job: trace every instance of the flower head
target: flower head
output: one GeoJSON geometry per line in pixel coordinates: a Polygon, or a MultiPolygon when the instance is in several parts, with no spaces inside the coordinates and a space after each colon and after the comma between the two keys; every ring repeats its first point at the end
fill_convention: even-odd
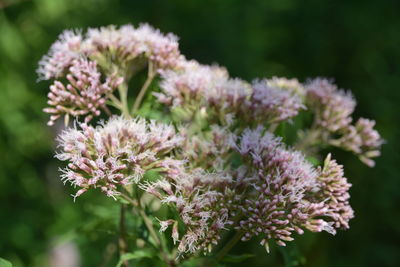
{"type": "Polygon", "coordinates": [[[344,177],[343,166],[336,163],[336,161],[331,159],[331,155],[329,154],[326,159],[323,167],[318,170],[319,174],[317,178],[318,188],[315,193],[314,191],[313,197],[323,201],[327,207],[327,215],[334,224],[332,225],[336,228],[340,228],[349,229],[349,220],[354,217],[354,213],[349,203],[350,196],[348,191],[351,186],[351,184],[347,182],[347,178],[344,177]]]}
{"type": "Polygon", "coordinates": [[[303,85],[296,79],[289,79],[281,77],[272,77],[271,79],[267,79],[266,82],[269,87],[278,88],[284,90],[286,90],[297,95],[304,98],[305,92],[306,94],[305,89],[303,85]]]}
{"type": "Polygon", "coordinates": [[[135,38],[146,47],[146,53],[150,60],[155,66],[157,70],[172,69],[177,67],[184,59],[179,50],[178,37],[171,33],[169,33],[166,35],[162,34],[159,30],[154,28],[147,24],[142,24],[136,29],[135,34],[135,38]]]}
{"type": "Polygon", "coordinates": [[[147,122],[143,119],[124,119],[120,117],[113,117],[107,122],[95,128],[84,124],[79,124],[81,129],[71,128],[63,132],[58,139],[62,150],[55,156],[59,159],[70,163],[63,171],[62,179],[82,189],[78,192],[82,193],[91,188],[99,188],[109,196],[119,195],[118,185],[126,185],[133,182],[138,183],[146,171],[153,168],[161,168],[161,173],[174,173],[173,168],[177,166],[168,161],[168,153],[173,149],[181,145],[182,139],[175,132],[173,126],[152,122],[147,122]]]}
{"type": "MultiPolygon", "coordinates": [[[[166,70],[180,68],[184,61],[184,57],[180,54],[177,36],[170,34],[165,35],[145,23],[136,28],[131,25],[125,25],[120,27],[112,26],[89,29],[85,35],[75,31],[64,31],[39,63],[38,72],[40,79],[55,79],[49,94],[49,102],[50,108],[46,108],[45,112],[52,114],[49,124],[51,125],[63,114],[67,114],[66,120],[70,115],[76,117],[86,115],[86,121],[100,114],[100,109],[106,109],[106,100],[123,81],[127,82],[136,72],[149,65],[149,76],[153,77],[157,74],[166,70]],[[67,78],[68,85],[64,85],[61,79],[67,78]]],[[[123,100],[112,100],[113,105],[121,108],[123,100]]],[[[120,98],[124,97],[123,93],[120,98]]]]}
{"type": "Polygon", "coordinates": [[[371,159],[380,155],[380,147],[384,142],[377,131],[374,129],[375,121],[363,118],[360,118],[353,127],[353,124],[342,130],[342,137],[336,140],[332,140],[331,143],[346,150],[350,151],[358,155],[361,161],[370,167],[373,167],[376,163],[371,159]]]}
{"type": "Polygon", "coordinates": [[[117,59],[115,63],[125,65],[129,62],[140,57],[147,58],[154,66],[156,70],[175,68],[183,58],[180,53],[176,35],[170,34],[165,35],[147,24],[143,24],[136,28],[131,25],[125,25],[120,27],[112,26],[98,28],[93,28],[89,29],[85,41],[87,45],[87,52],[89,56],[93,56],[99,60],[106,58],[112,58],[117,59]]]}
{"type": "Polygon", "coordinates": [[[162,93],[154,93],[159,101],[179,111],[189,118],[193,117],[195,111],[204,108],[207,112],[208,120],[217,121],[224,125],[229,125],[234,118],[248,122],[260,121],[281,122],[297,115],[300,110],[305,108],[302,102],[302,98],[304,94],[304,88],[295,80],[289,80],[281,78],[275,78],[268,80],[254,81],[252,85],[240,79],[234,79],[230,78],[226,70],[220,67],[214,66],[201,65],[194,61],[186,62],[183,69],[176,71],[168,71],[162,74],[163,80],[161,84],[162,93]]]}
{"type": "Polygon", "coordinates": [[[350,92],[346,92],[337,88],[338,87],[326,79],[318,78],[313,80],[306,85],[307,99],[307,103],[314,112],[316,117],[315,120],[318,125],[332,132],[335,132],[348,126],[352,122],[351,114],[353,113],[356,103],[350,92]]]}
{"type": "Polygon", "coordinates": [[[192,167],[201,167],[208,170],[223,170],[226,163],[231,152],[230,144],[233,134],[228,131],[227,128],[216,125],[211,125],[210,130],[201,134],[191,134],[183,126],[180,130],[180,133],[184,140],[182,148],[182,156],[188,160],[188,164],[192,167]]]}
{"type": "Polygon", "coordinates": [[[107,94],[110,94],[122,83],[123,79],[114,75],[110,76],[103,83],[102,81],[100,72],[98,71],[96,62],[90,61],[83,58],[73,59],[69,68],[69,73],[66,77],[68,82],[65,86],[61,81],[56,80],[50,88],[48,104],[52,107],[44,108],[44,111],[51,114],[49,125],[53,125],[55,120],[56,120],[63,115],[76,117],[81,116],[85,116],[85,121],[87,122],[93,118],[91,117],[100,115],[100,109],[106,109],[107,94]]]}
{"type": "Polygon", "coordinates": [[[82,35],[76,31],[67,30],[59,35],[58,39],[51,47],[48,54],[44,56],[39,63],[39,67],[37,71],[39,75],[39,79],[46,80],[60,77],[72,64],[74,60],[78,58],[81,54],[82,45],[83,39],[82,35]]]}
{"type": "Polygon", "coordinates": [[[305,160],[303,154],[285,148],[280,139],[265,131],[262,126],[254,130],[247,129],[239,139],[235,148],[244,158],[247,168],[247,176],[252,178],[242,202],[238,207],[243,215],[236,228],[244,232],[242,240],[248,240],[255,236],[262,236],[262,244],[268,248],[268,240],[274,240],[279,245],[284,246],[286,241],[293,240],[292,232],[302,234],[304,228],[314,232],[326,231],[335,234],[335,228],[345,224],[336,222],[342,220],[344,222],[351,218],[347,191],[349,187],[342,175],[341,169],[331,161],[322,173],[305,160]],[[331,201],[325,202],[329,196],[333,202],[340,199],[343,209],[333,205],[331,201]],[[337,180],[344,185],[338,185],[339,189],[335,188],[337,180]]]}
{"type": "MultiPolygon", "coordinates": [[[[199,250],[210,252],[212,247],[217,244],[221,237],[221,232],[232,224],[230,213],[230,200],[234,196],[233,191],[229,191],[228,186],[233,180],[229,175],[222,173],[208,173],[201,169],[197,168],[190,171],[182,173],[172,179],[169,178],[150,183],[142,187],[146,191],[160,198],[163,203],[175,206],[178,212],[180,221],[182,221],[185,231],[180,237],[178,232],[173,230],[172,235],[173,239],[179,242],[178,250],[180,254],[187,253],[193,253],[199,250]]],[[[169,226],[164,223],[165,228],[169,226]]]]}
{"type": "Polygon", "coordinates": [[[159,101],[171,107],[173,114],[178,115],[178,118],[184,121],[188,120],[192,120],[198,111],[205,113],[200,115],[206,116],[208,121],[218,122],[224,125],[230,124],[235,116],[242,112],[243,105],[250,96],[251,88],[246,82],[240,79],[231,79],[225,69],[217,66],[212,66],[202,65],[194,61],[190,61],[183,64],[182,70],[172,71],[167,71],[162,74],[161,93],[154,93],[159,101]]]}
{"type": "Polygon", "coordinates": [[[144,43],[139,41],[136,37],[136,29],[131,25],[125,25],[118,28],[112,25],[111,26],[96,28],[92,28],[88,29],[85,41],[87,45],[87,51],[88,55],[97,58],[102,56],[112,58],[120,63],[131,61],[148,50],[144,43]]]}
{"type": "Polygon", "coordinates": [[[206,95],[211,88],[217,87],[228,79],[228,74],[226,70],[217,66],[210,66],[202,65],[194,61],[190,61],[185,64],[185,69],[174,71],[167,71],[162,74],[163,79],[160,85],[161,85],[162,93],[155,94],[160,101],[165,104],[175,106],[188,106],[197,101],[199,105],[206,104],[206,95]]]}
{"type": "Polygon", "coordinates": [[[300,110],[305,108],[300,97],[297,92],[300,90],[298,86],[285,85],[282,80],[273,79],[273,80],[255,80],[252,85],[253,91],[251,99],[249,103],[250,105],[250,109],[254,117],[252,118],[259,118],[260,121],[267,120],[271,122],[280,122],[296,116],[300,110]]]}

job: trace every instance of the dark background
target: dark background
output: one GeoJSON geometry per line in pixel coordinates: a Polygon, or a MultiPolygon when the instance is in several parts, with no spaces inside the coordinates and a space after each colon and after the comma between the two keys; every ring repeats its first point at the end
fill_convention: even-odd
{"type": "Polygon", "coordinates": [[[296,77],[303,81],[308,78],[318,76],[333,77],[340,86],[353,92],[358,102],[355,115],[375,119],[379,130],[387,142],[375,168],[369,169],[350,154],[334,150],[334,155],[345,168],[345,172],[353,186],[351,190],[351,203],[357,216],[350,223],[351,230],[340,232],[334,237],[324,233],[302,235],[286,249],[274,247],[268,256],[261,246],[250,247],[247,243],[235,248],[236,252],[258,252],[257,257],[243,262],[252,266],[400,266],[400,180],[398,176],[400,164],[400,128],[398,117],[400,113],[400,0],[346,0],[340,1],[296,0],[203,0],[199,1],[181,0],[112,1],[100,0],[46,0],[22,1],[0,0],[0,257],[10,260],[17,266],[46,266],[49,252],[54,245],[67,241],[73,242],[80,249],[82,266],[100,266],[102,253],[113,235],[106,226],[116,224],[103,208],[112,205],[112,201],[94,194],[87,194],[74,202],[70,195],[74,190],[60,182],[57,171],[59,164],[54,158],[54,130],[46,126],[47,115],[40,110],[45,107],[48,82],[36,82],[37,63],[63,29],[94,27],[103,25],[147,22],[165,32],[173,32],[179,36],[181,50],[186,56],[208,64],[216,62],[227,67],[231,75],[249,79],[275,76],[296,77]]]}

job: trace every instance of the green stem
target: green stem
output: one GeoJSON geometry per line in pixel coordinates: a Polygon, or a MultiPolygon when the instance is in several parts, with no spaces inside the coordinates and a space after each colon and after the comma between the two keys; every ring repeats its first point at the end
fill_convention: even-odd
{"type": "MultiPolygon", "coordinates": [[[[127,253],[128,249],[128,246],[126,238],[125,216],[125,208],[126,208],[124,204],[121,204],[120,215],[120,229],[119,246],[120,254],[121,256],[126,253],[127,253]]],[[[123,264],[125,267],[129,267],[130,266],[128,261],[124,261],[123,264]]]]}
{"type": "Polygon", "coordinates": [[[121,197],[127,201],[133,206],[135,207],[139,214],[142,218],[146,227],[148,230],[151,237],[154,241],[156,246],[160,248],[162,255],[162,256],[166,263],[170,266],[176,266],[175,260],[169,258],[167,252],[168,250],[165,243],[159,237],[157,233],[154,229],[152,221],[147,215],[144,210],[143,206],[142,206],[140,201],[140,197],[137,193],[136,197],[136,201],[129,196],[123,193],[121,193],[121,197]]]}
{"type": "Polygon", "coordinates": [[[138,203],[137,209],[145,224],[148,230],[150,235],[156,244],[156,246],[160,249],[161,255],[165,262],[166,263],[170,266],[176,266],[175,260],[174,259],[170,259],[167,252],[168,250],[165,243],[161,241],[158,235],[154,229],[152,221],[147,215],[144,210],[144,208],[141,204],[140,197],[137,193],[136,195],[137,199],[137,205],[138,203]]]}
{"type": "Polygon", "coordinates": [[[118,88],[120,97],[119,104],[117,102],[116,104],[120,106],[120,108],[122,115],[126,118],[130,118],[128,103],[127,97],[128,89],[127,85],[124,81],[118,88]]]}
{"type": "Polygon", "coordinates": [[[233,248],[236,243],[240,240],[244,233],[243,231],[237,231],[235,234],[226,244],[215,257],[216,263],[223,259],[224,256],[233,248]]]}
{"type": "Polygon", "coordinates": [[[139,209],[139,213],[143,219],[144,222],[146,226],[147,227],[151,237],[152,237],[155,242],[157,246],[160,246],[161,244],[160,240],[158,236],[153,227],[151,219],[149,218],[143,210],[144,209],[139,209]]]}
{"type": "Polygon", "coordinates": [[[108,96],[112,101],[112,103],[111,101],[112,105],[120,109],[121,109],[122,105],[122,104],[116,96],[112,94],[108,95],[108,96]]]}
{"type": "Polygon", "coordinates": [[[311,129],[304,133],[304,134],[301,139],[300,139],[295,143],[294,147],[296,150],[300,150],[304,152],[306,154],[310,154],[315,147],[321,140],[321,132],[317,129],[315,129],[311,128],[311,129]]]}
{"type": "Polygon", "coordinates": [[[156,74],[154,70],[153,71],[153,66],[151,62],[149,62],[148,67],[148,73],[147,78],[140,91],[138,95],[135,100],[132,110],[132,113],[136,113],[138,110],[144,97],[146,92],[151,84],[156,74]]]}
{"type": "Polygon", "coordinates": [[[277,128],[279,125],[279,123],[271,123],[271,124],[268,130],[269,132],[274,133],[277,128]]]}
{"type": "Polygon", "coordinates": [[[126,195],[123,193],[121,193],[121,197],[127,201],[133,206],[136,207],[138,207],[138,205],[137,201],[131,198],[127,195],[126,195]]]}

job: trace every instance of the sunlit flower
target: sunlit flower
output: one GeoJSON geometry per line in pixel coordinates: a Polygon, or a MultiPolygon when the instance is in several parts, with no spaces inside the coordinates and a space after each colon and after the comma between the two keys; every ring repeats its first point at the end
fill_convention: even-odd
{"type": "MultiPolygon", "coordinates": [[[[176,35],[170,34],[165,35],[147,24],[143,24],[136,28],[131,25],[125,25],[120,27],[112,26],[98,28],[92,28],[88,30],[85,42],[87,44],[86,49],[89,56],[93,56],[100,61],[111,59],[117,61],[116,64],[122,65],[126,68],[130,66],[132,68],[136,67],[127,64],[135,59],[147,59],[153,63],[155,70],[160,70],[170,68],[175,68],[183,58],[180,53],[176,35]]],[[[136,63],[140,65],[144,65],[140,62],[136,63]]]]}
{"type": "Polygon", "coordinates": [[[159,30],[154,28],[147,24],[141,24],[136,30],[134,36],[138,41],[146,47],[146,53],[150,60],[154,65],[156,70],[160,70],[174,68],[178,66],[184,59],[179,50],[178,37],[171,33],[169,33],[166,35],[162,34],[159,30]]]}
{"type": "Polygon", "coordinates": [[[136,34],[136,29],[131,25],[125,25],[118,28],[112,25],[111,26],[96,28],[92,28],[88,29],[85,42],[87,43],[87,53],[91,56],[93,56],[97,59],[101,59],[101,57],[110,58],[113,60],[117,60],[118,63],[131,61],[143,53],[145,53],[148,49],[144,43],[139,41],[135,36],[136,34]]]}
{"type": "Polygon", "coordinates": [[[168,161],[167,156],[171,150],[181,145],[182,138],[178,136],[172,126],[153,122],[147,122],[143,119],[124,119],[120,117],[113,117],[107,122],[95,128],[84,124],[79,124],[80,129],[70,128],[64,131],[58,138],[61,150],[56,156],[58,159],[69,162],[62,175],[63,180],[81,188],[74,197],[78,196],[91,188],[99,188],[109,196],[118,195],[121,189],[117,185],[126,185],[139,182],[147,170],[154,168],[160,168],[160,172],[168,174],[171,168],[176,167],[168,161]]]}
{"type": "Polygon", "coordinates": [[[183,120],[190,118],[194,116],[194,112],[203,108],[205,109],[209,120],[216,120],[225,125],[230,125],[236,118],[248,122],[262,122],[266,121],[273,122],[279,122],[288,119],[297,115],[300,110],[305,108],[302,102],[302,98],[304,94],[304,88],[295,80],[289,80],[281,78],[274,78],[270,80],[261,80],[254,81],[252,85],[240,79],[234,79],[230,78],[226,70],[217,66],[213,66],[201,65],[194,61],[189,61],[182,70],[174,71],[163,72],[161,86],[162,92],[154,94],[160,102],[172,107],[173,111],[179,111],[183,120]]]}
{"type": "Polygon", "coordinates": [[[40,60],[39,65],[37,72],[40,78],[38,79],[47,80],[60,77],[72,64],[74,60],[80,57],[81,53],[83,37],[79,32],[69,30],[65,30],[62,34],[59,35],[58,39],[51,47],[48,54],[46,55],[40,60]]]}

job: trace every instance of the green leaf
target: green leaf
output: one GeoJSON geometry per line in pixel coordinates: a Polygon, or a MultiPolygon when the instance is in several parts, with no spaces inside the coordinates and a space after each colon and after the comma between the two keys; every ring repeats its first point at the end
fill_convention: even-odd
{"type": "Polygon", "coordinates": [[[152,251],[141,250],[137,250],[137,251],[130,253],[123,254],[120,258],[120,259],[116,267],[120,267],[123,263],[124,261],[135,260],[145,258],[152,258],[153,256],[154,255],[150,252],[152,251]]]}
{"type": "Polygon", "coordinates": [[[307,262],[306,261],[305,257],[301,255],[301,253],[295,243],[288,243],[286,247],[279,247],[279,251],[281,252],[284,259],[284,266],[287,267],[294,267],[303,265],[307,262]]]}
{"type": "Polygon", "coordinates": [[[124,198],[120,196],[116,196],[116,198],[119,203],[127,205],[131,203],[130,202],[124,199],[124,198]]]}
{"type": "Polygon", "coordinates": [[[254,257],[256,255],[250,254],[235,255],[231,255],[227,254],[222,260],[222,262],[231,263],[238,263],[246,260],[247,259],[254,257]]]}
{"type": "Polygon", "coordinates": [[[314,166],[319,166],[321,164],[320,159],[319,161],[316,157],[310,156],[306,157],[306,159],[314,166]]]}
{"type": "Polygon", "coordinates": [[[2,258],[0,258],[0,267],[12,267],[12,266],[11,262],[8,261],[2,258]]]}
{"type": "Polygon", "coordinates": [[[190,267],[207,266],[213,266],[217,267],[221,265],[216,265],[214,261],[211,261],[213,260],[209,258],[205,258],[199,257],[201,258],[193,258],[186,260],[179,265],[179,266],[184,267],[190,267]]]}
{"type": "Polygon", "coordinates": [[[148,170],[144,175],[144,179],[146,179],[148,181],[157,181],[160,177],[161,176],[159,172],[160,169],[150,169],[152,170],[148,170]]]}

